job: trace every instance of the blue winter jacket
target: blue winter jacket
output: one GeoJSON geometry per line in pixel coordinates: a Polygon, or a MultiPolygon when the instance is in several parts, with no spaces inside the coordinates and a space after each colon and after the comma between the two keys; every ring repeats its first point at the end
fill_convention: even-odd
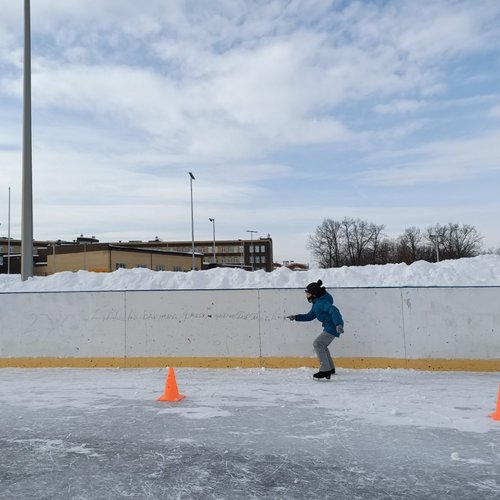
{"type": "Polygon", "coordinates": [[[341,314],[338,308],[333,303],[333,298],[327,291],[324,295],[313,299],[311,310],[306,314],[299,314],[295,316],[295,321],[310,321],[317,319],[321,322],[325,331],[337,337],[340,336],[336,330],[336,326],[340,325],[344,326],[344,322],[341,314]]]}

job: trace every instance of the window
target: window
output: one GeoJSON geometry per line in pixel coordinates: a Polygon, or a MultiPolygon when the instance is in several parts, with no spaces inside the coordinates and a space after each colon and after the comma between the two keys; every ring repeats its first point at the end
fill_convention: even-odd
{"type": "Polygon", "coordinates": [[[173,271],[176,272],[181,272],[182,270],[183,269],[179,266],[173,266],[173,271]]]}
{"type": "Polygon", "coordinates": [[[163,265],[156,265],[155,270],[156,271],[165,271],[165,266],[163,265]]]}
{"type": "Polygon", "coordinates": [[[241,259],[240,257],[232,256],[227,256],[219,258],[219,262],[223,264],[239,264],[241,263],[241,259]]]}
{"type": "Polygon", "coordinates": [[[146,268],[148,267],[144,264],[139,264],[135,267],[140,268],[146,268]]]}
{"type": "Polygon", "coordinates": [[[127,268],[127,264],[123,263],[116,263],[115,269],[118,269],[122,268],[126,269],[127,268]]]}

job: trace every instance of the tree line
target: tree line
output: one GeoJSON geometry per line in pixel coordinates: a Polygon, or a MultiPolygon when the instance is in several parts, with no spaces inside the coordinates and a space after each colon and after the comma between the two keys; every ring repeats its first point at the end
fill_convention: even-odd
{"type": "MultiPolygon", "coordinates": [[[[466,224],[449,223],[445,225],[436,224],[427,228],[423,231],[414,226],[407,228],[400,236],[390,239],[383,233],[385,226],[362,220],[347,217],[340,221],[327,218],[318,226],[313,234],[309,236],[307,246],[321,268],[348,266],[359,266],[371,264],[404,263],[410,264],[418,260],[433,262],[446,259],[457,259],[465,257],[473,257],[483,253],[482,246],[483,237],[479,233],[474,226],[466,224]]],[[[495,252],[500,253],[500,249],[495,252]]]]}

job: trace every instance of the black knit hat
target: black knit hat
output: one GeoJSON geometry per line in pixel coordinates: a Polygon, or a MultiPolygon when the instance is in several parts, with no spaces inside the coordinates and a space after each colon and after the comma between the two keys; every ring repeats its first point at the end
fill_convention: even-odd
{"type": "Polygon", "coordinates": [[[316,297],[322,296],[325,292],[326,291],[324,287],[322,287],[322,283],[323,284],[321,280],[316,281],[318,282],[313,282],[307,285],[305,291],[316,297]]]}

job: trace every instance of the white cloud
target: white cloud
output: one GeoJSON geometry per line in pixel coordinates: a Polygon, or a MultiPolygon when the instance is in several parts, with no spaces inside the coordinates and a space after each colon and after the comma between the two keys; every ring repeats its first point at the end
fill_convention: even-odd
{"type": "Polygon", "coordinates": [[[400,186],[434,182],[451,182],[479,176],[486,172],[494,170],[500,170],[500,158],[497,151],[500,140],[500,130],[496,130],[477,137],[469,139],[444,140],[431,142],[429,144],[405,151],[398,151],[402,159],[397,161],[397,152],[392,158],[391,163],[397,162],[399,166],[363,172],[360,177],[362,181],[373,185],[390,186],[400,186]],[[404,160],[405,155],[419,158],[414,160],[404,160]]]}
{"type": "Polygon", "coordinates": [[[489,110],[489,114],[494,117],[496,118],[500,118],[500,105],[496,105],[489,110]]]}
{"type": "MultiPolygon", "coordinates": [[[[380,113],[410,112],[419,109],[421,100],[398,97],[403,94],[426,95],[443,89],[436,60],[482,47],[493,29],[484,29],[485,15],[469,4],[425,3],[425,9],[410,2],[379,6],[351,3],[342,10],[329,9],[323,2],[273,2],[254,5],[247,2],[202,4],[192,9],[182,3],[173,2],[165,6],[155,0],[145,9],[134,2],[63,2],[58,0],[43,8],[35,6],[33,10],[34,32],[52,40],[67,58],[57,61],[58,51],[39,53],[34,46],[34,105],[116,117],[122,122],[152,135],[165,152],[215,160],[253,157],[291,145],[330,143],[354,137],[346,122],[335,116],[337,108],[347,102],[358,102],[375,95],[393,100],[374,107],[380,113]],[[135,45],[144,51],[144,67],[115,62],[125,60],[120,50],[133,50],[135,45]],[[153,60],[160,54],[165,68],[153,60]]],[[[18,80],[4,81],[0,85],[16,94],[21,88],[18,80]]],[[[483,10],[491,14],[493,8],[485,4],[483,10]]]]}
{"type": "Polygon", "coordinates": [[[374,110],[379,113],[408,113],[416,111],[420,109],[424,104],[423,102],[415,100],[398,100],[383,104],[375,105],[374,110]]]}

